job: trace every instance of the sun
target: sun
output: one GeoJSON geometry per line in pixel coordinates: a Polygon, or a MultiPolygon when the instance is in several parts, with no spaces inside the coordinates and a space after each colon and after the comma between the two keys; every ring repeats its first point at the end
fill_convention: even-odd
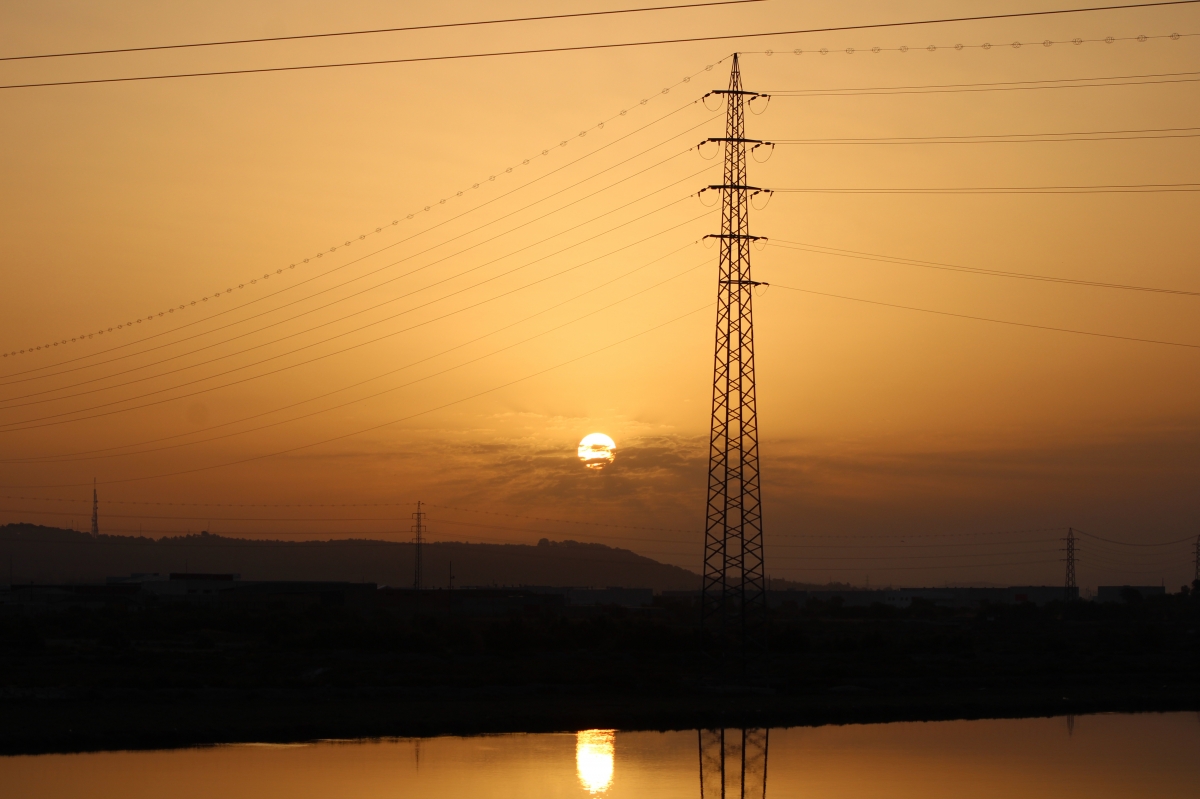
{"type": "Polygon", "coordinates": [[[592,433],[585,436],[581,441],[577,449],[578,456],[585,466],[590,469],[599,470],[612,463],[615,459],[615,443],[611,437],[602,433],[592,433]]]}

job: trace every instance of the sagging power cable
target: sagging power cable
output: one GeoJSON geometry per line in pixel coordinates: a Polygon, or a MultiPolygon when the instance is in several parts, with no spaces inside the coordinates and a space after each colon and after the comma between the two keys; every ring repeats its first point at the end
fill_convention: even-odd
{"type": "Polygon", "coordinates": [[[690,43],[739,40],[777,36],[787,36],[808,34],[1022,18],[1171,6],[1194,5],[1200,0],[1160,0],[1156,2],[1060,9],[1040,11],[938,18],[919,20],[742,33],[567,46],[504,50],[401,58],[241,69],[218,70],[121,77],[39,82],[0,85],[0,90],[44,88],[254,74],[278,73],[310,70],[507,57],[511,56],[593,51],[690,43]]]}
{"type": "Polygon", "coordinates": [[[1188,296],[1200,296],[1200,291],[1192,291],[1070,278],[959,265],[827,247],[782,239],[772,239],[767,242],[768,247],[882,263],[919,267],[936,270],[1034,281],[1152,293],[1188,296]]]}

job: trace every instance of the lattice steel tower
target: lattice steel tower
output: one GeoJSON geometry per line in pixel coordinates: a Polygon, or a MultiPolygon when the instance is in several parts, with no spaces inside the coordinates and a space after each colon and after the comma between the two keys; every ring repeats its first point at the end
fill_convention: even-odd
{"type": "Polygon", "coordinates": [[[98,495],[96,487],[96,482],[94,477],[93,498],[93,506],[91,524],[91,535],[98,538],[99,532],[98,501],[98,495]]]}
{"type": "Polygon", "coordinates": [[[1195,582],[1200,582],[1200,535],[1198,535],[1195,545],[1194,581],[1195,582]]]}
{"type": "Polygon", "coordinates": [[[1068,534],[1065,540],[1066,544],[1066,567],[1064,597],[1065,601],[1072,601],[1079,597],[1076,579],[1076,563],[1075,546],[1076,540],[1074,536],[1073,528],[1068,528],[1068,534]]]}
{"type": "Polygon", "coordinates": [[[749,233],[749,198],[760,190],[747,184],[746,145],[761,143],[744,137],[744,109],[756,93],[743,90],[737,54],[733,58],[729,89],[711,92],[726,98],[726,136],[709,141],[723,142],[725,152],[723,182],[707,188],[721,192],[722,232],[712,236],[719,241],[719,273],[713,396],[702,597],[702,631],[717,641],[722,652],[739,651],[744,668],[749,653],[764,644],[766,607],[755,382],[752,298],[756,282],[751,278],[750,247],[757,238],[749,233]]]}
{"type": "Polygon", "coordinates": [[[415,523],[411,529],[414,534],[413,541],[415,545],[414,581],[413,588],[418,591],[422,590],[422,552],[426,528],[424,524],[425,514],[422,510],[422,501],[417,501],[417,511],[412,514],[415,523]]]}

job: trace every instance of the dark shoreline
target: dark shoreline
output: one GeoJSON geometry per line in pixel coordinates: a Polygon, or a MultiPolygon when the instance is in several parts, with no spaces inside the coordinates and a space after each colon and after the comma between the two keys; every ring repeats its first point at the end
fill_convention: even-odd
{"type": "Polygon", "coordinates": [[[945,608],[914,601],[910,607],[844,607],[837,602],[786,603],[772,610],[769,650],[749,653],[746,679],[733,649],[722,662],[715,639],[699,634],[695,602],[656,597],[651,608],[592,607],[574,614],[522,595],[520,607],[440,609],[389,606],[372,589],[368,603],[316,601],[168,602],[90,607],[72,604],[0,614],[0,754],[171,748],[241,742],[276,742],[599,729],[654,730],[729,727],[777,727],[870,722],[1059,716],[1108,712],[1200,711],[1200,591],[1110,604],[1072,602],[945,608]]]}
{"type": "Polygon", "coordinates": [[[1071,697],[1065,684],[1031,691],[882,693],[864,689],[800,695],[712,689],[672,696],[528,688],[459,695],[380,688],[327,692],[269,691],[232,695],[227,692],[203,692],[171,700],[136,697],[98,699],[0,702],[0,755],[58,754],[126,750],[154,750],[241,743],[284,743],[513,733],[572,732],[582,729],[667,730],[725,727],[786,727],[837,724],[1045,717],[1089,714],[1200,711],[1200,686],[1192,683],[1076,687],[1071,697]]]}

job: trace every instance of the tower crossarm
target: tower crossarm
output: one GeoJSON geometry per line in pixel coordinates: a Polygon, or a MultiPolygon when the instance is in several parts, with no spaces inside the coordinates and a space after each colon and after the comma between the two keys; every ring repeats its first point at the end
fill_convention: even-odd
{"type": "Polygon", "coordinates": [[[703,190],[742,190],[760,192],[772,192],[773,190],[755,186],[736,184],[718,184],[708,186],[703,190]]]}
{"type": "Polygon", "coordinates": [[[745,138],[727,137],[710,137],[701,143],[720,142],[749,144],[766,145],[773,145],[774,143],[769,141],[745,138]]]}
{"type": "Polygon", "coordinates": [[[769,97],[772,95],[754,91],[737,89],[729,89],[721,90],[710,90],[704,97],[715,95],[738,95],[747,97],[751,99],[758,97],[769,97]]]}

